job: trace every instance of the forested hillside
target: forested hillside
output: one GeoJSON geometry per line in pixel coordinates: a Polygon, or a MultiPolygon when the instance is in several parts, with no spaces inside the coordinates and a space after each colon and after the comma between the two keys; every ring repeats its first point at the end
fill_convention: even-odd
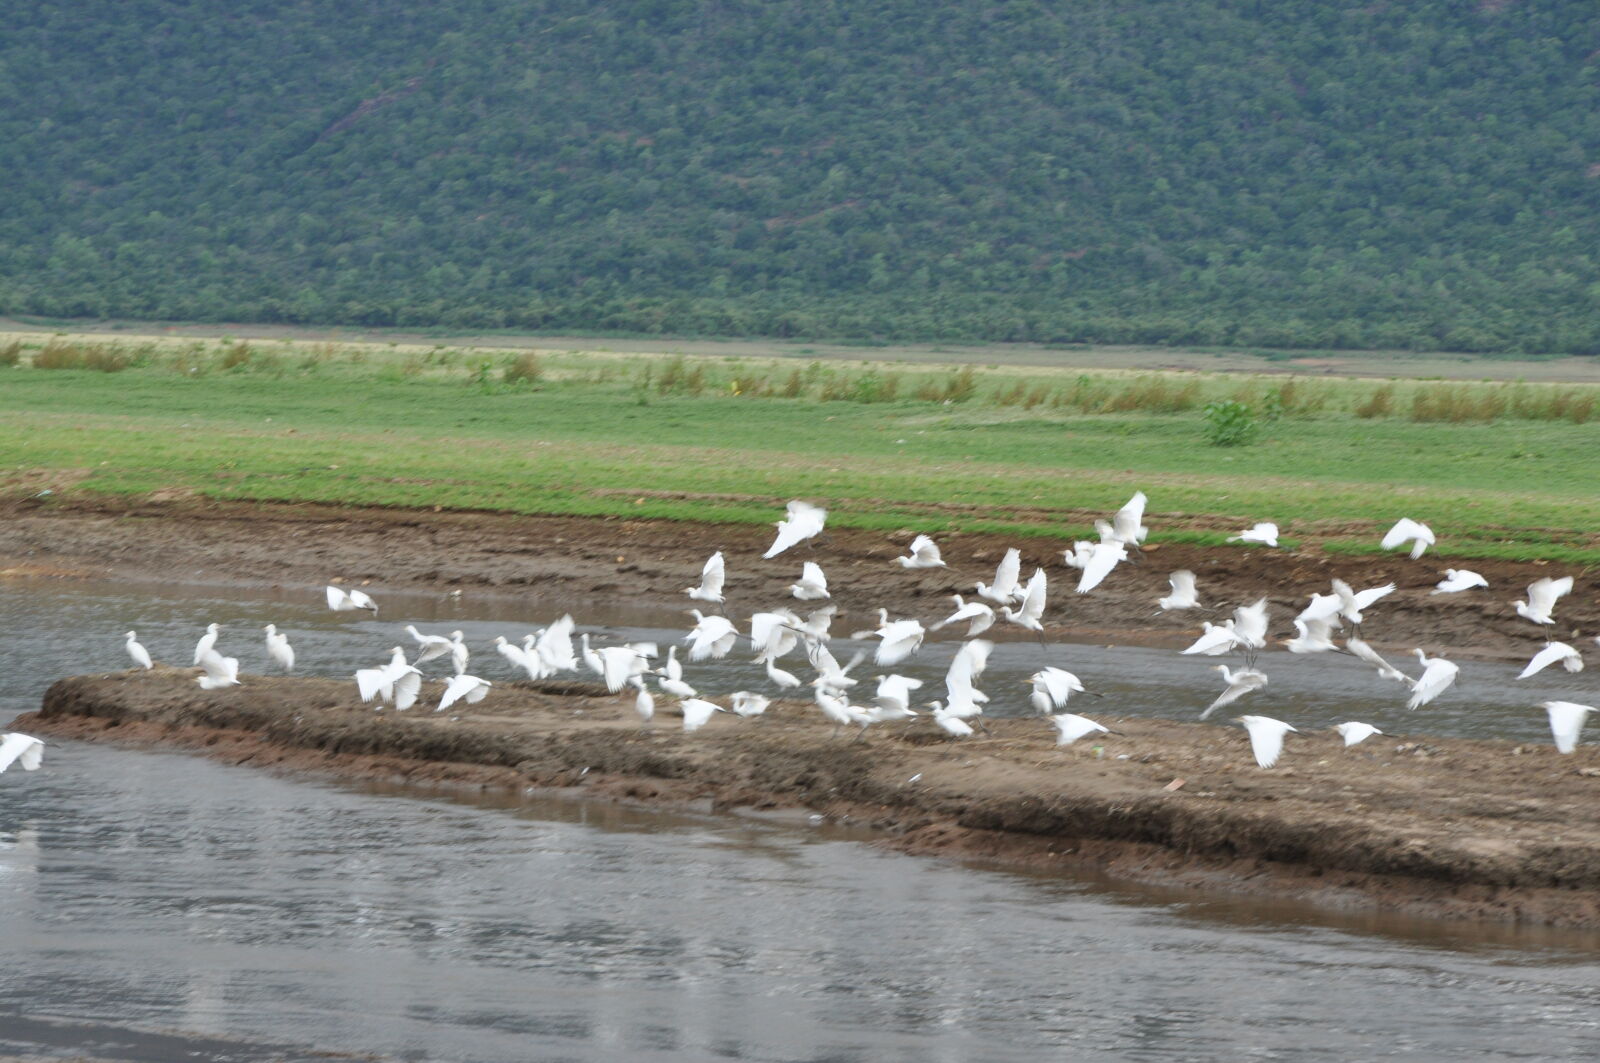
{"type": "Polygon", "coordinates": [[[1591,0],[1009,0],[435,0],[401,4],[368,0],[23,0],[5,10],[0,55],[0,313],[727,334],[1600,352],[1600,8],[1591,0]]]}

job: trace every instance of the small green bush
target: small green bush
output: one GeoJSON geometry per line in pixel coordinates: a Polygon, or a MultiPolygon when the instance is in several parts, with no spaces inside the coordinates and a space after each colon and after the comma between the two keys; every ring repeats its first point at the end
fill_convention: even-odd
{"type": "Polygon", "coordinates": [[[1225,400],[1211,403],[1204,407],[1205,436],[1209,444],[1216,446],[1240,446],[1252,442],[1259,430],[1254,414],[1249,406],[1236,400],[1225,400]]]}

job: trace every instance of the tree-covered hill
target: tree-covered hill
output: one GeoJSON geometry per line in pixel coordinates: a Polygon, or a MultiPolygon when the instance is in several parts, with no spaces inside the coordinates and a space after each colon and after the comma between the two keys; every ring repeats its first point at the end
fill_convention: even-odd
{"type": "Polygon", "coordinates": [[[742,334],[1600,351],[1600,9],[1590,0],[872,0],[421,0],[407,5],[366,0],[26,0],[6,9],[0,47],[0,312],[56,315],[742,334]]]}

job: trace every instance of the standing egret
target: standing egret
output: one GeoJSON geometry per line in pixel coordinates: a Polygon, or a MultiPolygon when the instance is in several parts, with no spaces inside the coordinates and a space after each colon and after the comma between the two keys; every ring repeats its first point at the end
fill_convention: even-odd
{"type": "Polygon", "coordinates": [[[728,711],[709,701],[696,698],[683,700],[680,705],[683,715],[683,729],[685,733],[692,733],[703,727],[715,713],[728,711]]]}
{"type": "Polygon", "coordinates": [[[947,567],[941,556],[939,548],[931,538],[926,535],[918,535],[910,544],[908,556],[894,558],[893,562],[904,568],[930,568],[947,567]]]}
{"type": "Polygon", "coordinates": [[[1049,716],[1057,731],[1057,746],[1070,745],[1080,738],[1096,732],[1109,733],[1109,729],[1102,725],[1083,716],[1071,713],[1063,713],[1049,716]]]}
{"type": "Polygon", "coordinates": [[[336,586],[328,585],[325,590],[327,605],[330,610],[340,611],[370,610],[375,617],[379,608],[371,597],[358,589],[344,590],[336,586]]]}
{"type": "Polygon", "coordinates": [[[513,668],[522,668],[528,671],[531,678],[542,678],[542,672],[538,675],[533,674],[533,667],[529,661],[529,656],[525,650],[508,641],[504,636],[496,636],[494,643],[496,649],[513,668]]]}
{"type": "Polygon", "coordinates": [[[1230,537],[1225,541],[1232,542],[1258,543],[1277,548],[1279,531],[1277,524],[1270,522],[1255,523],[1250,529],[1230,537]]]}
{"type": "Polygon", "coordinates": [[[125,647],[128,654],[138,666],[148,670],[153,668],[153,661],[146,648],[136,640],[136,632],[131,630],[126,633],[126,640],[125,647]]]}
{"type": "Polygon", "coordinates": [[[1534,656],[1516,679],[1524,679],[1559,661],[1568,672],[1577,672],[1583,670],[1584,664],[1578,651],[1570,645],[1560,641],[1552,641],[1534,656]]]}
{"type": "Polygon", "coordinates": [[[1574,583],[1573,577],[1567,576],[1559,579],[1545,578],[1536,581],[1527,588],[1528,601],[1514,603],[1517,614],[1538,624],[1549,625],[1555,623],[1551,614],[1558,599],[1572,591],[1574,583]]]}
{"type": "Polygon", "coordinates": [[[293,672],[295,657],[294,651],[288,640],[287,634],[277,632],[274,624],[269,624],[264,627],[266,638],[266,647],[269,658],[283,668],[284,671],[293,672]]]}
{"type": "Polygon", "coordinates": [[[802,541],[820,534],[824,527],[827,511],[800,500],[793,500],[786,505],[787,517],[776,524],[778,531],[773,545],[763,554],[763,558],[770,559],[802,541]]]}
{"type": "Polygon", "coordinates": [[[1358,744],[1375,735],[1384,734],[1374,726],[1362,722],[1350,721],[1337,724],[1335,729],[1342,739],[1347,748],[1358,744]]]}
{"type": "Polygon", "coordinates": [[[655,707],[654,698],[646,687],[643,676],[637,676],[630,678],[630,683],[635,686],[637,692],[634,702],[634,709],[641,719],[642,725],[647,729],[654,715],[655,707]]]}
{"type": "Polygon", "coordinates": [[[824,572],[816,562],[808,561],[803,564],[801,578],[794,584],[790,585],[789,589],[794,598],[801,600],[818,600],[830,597],[827,581],[824,572]]]}
{"type": "Polygon", "coordinates": [[[1435,535],[1428,526],[1407,518],[1402,518],[1384,535],[1380,545],[1383,550],[1390,550],[1403,546],[1407,541],[1412,543],[1410,557],[1414,560],[1420,558],[1427,548],[1435,543],[1435,535]]]}
{"type": "Polygon", "coordinates": [[[793,674],[776,666],[773,661],[769,660],[766,663],[766,672],[770,680],[781,689],[793,689],[801,686],[801,680],[793,674]]]}
{"type": "Polygon", "coordinates": [[[460,630],[456,630],[451,633],[450,652],[453,672],[457,675],[464,674],[470,659],[470,652],[464,641],[464,633],[460,630]]]}
{"type": "Polygon", "coordinates": [[[1570,754],[1575,750],[1581,729],[1589,713],[1594,711],[1594,707],[1565,701],[1552,701],[1541,704],[1547,711],[1553,736],[1559,753],[1570,754]]]}
{"type": "Polygon", "coordinates": [[[17,762],[24,771],[35,771],[41,766],[44,744],[40,739],[20,732],[0,733],[0,774],[17,762]]]}
{"type": "Polygon", "coordinates": [[[1255,759],[1261,768],[1271,768],[1277,763],[1282,751],[1284,739],[1287,732],[1297,732],[1296,728],[1282,721],[1260,715],[1247,715],[1236,718],[1247,730],[1255,759]]]}
{"type": "Polygon", "coordinates": [[[1218,665],[1213,668],[1220,673],[1227,685],[1224,690],[1202,713],[1198,719],[1205,720],[1218,708],[1234,702],[1246,694],[1259,690],[1268,684],[1267,674],[1254,669],[1246,668],[1234,672],[1225,665],[1218,665]]]}
{"type": "MultiPolygon", "coordinates": [[[[973,728],[963,719],[946,711],[941,707],[932,710],[931,717],[935,724],[948,734],[956,738],[963,738],[970,737],[974,732],[973,728]]],[[[933,706],[940,706],[938,701],[929,704],[933,706]]]]}
{"type": "Polygon", "coordinates": [[[662,674],[657,681],[658,686],[664,694],[681,699],[693,698],[698,696],[697,690],[681,678],[673,678],[662,674]]]}
{"type": "Polygon", "coordinates": [[[970,621],[966,634],[968,638],[975,637],[990,628],[995,620],[994,609],[977,601],[966,602],[959,593],[951,596],[956,606],[955,611],[946,618],[931,625],[929,630],[936,631],[948,625],[965,620],[970,621]]]}
{"type": "Polygon", "coordinates": [[[1415,652],[1424,669],[1422,674],[1414,683],[1412,696],[1407,703],[1407,708],[1413,710],[1430,702],[1451,685],[1456,679],[1459,667],[1455,664],[1441,657],[1429,659],[1421,648],[1417,648],[1415,652]]]}
{"type": "Polygon", "coordinates": [[[1183,569],[1172,572],[1169,576],[1169,583],[1172,591],[1171,595],[1158,600],[1158,606],[1163,611],[1183,610],[1199,607],[1197,596],[1196,579],[1194,571],[1183,569]]]}
{"type": "Polygon", "coordinates": [[[443,712],[458,700],[464,700],[470,704],[482,701],[491,688],[491,682],[469,675],[462,674],[450,678],[435,712],[443,712]]]}
{"type": "Polygon", "coordinates": [[[206,632],[197,642],[194,654],[193,666],[200,666],[205,655],[213,649],[218,638],[220,625],[216,623],[211,623],[206,627],[206,632]]]}
{"type": "Polygon", "coordinates": [[[724,602],[723,588],[725,580],[725,567],[723,554],[719,549],[704,564],[699,585],[685,589],[684,593],[692,599],[714,603],[724,602]]]}
{"type": "Polygon", "coordinates": [[[1478,573],[1469,570],[1445,569],[1445,577],[1430,594],[1435,595],[1439,594],[1456,593],[1470,589],[1480,587],[1487,588],[1488,584],[1486,579],[1478,573]]]}

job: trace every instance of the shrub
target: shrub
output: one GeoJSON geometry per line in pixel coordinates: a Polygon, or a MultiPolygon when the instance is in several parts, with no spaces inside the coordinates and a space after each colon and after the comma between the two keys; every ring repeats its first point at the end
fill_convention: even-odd
{"type": "Polygon", "coordinates": [[[0,366],[13,367],[19,365],[22,348],[21,341],[14,341],[5,347],[0,347],[0,366]]]}
{"type": "Polygon", "coordinates": [[[502,380],[507,385],[536,385],[542,377],[542,365],[536,353],[526,352],[511,360],[502,371],[502,380]]]}
{"type": "Polygon", "coordinates": [[[1373,391],[1367,399],[1357,405],[1353,411],[1357,417],[1368,419],[1386,417],[1392,412],[1394,393],[1393,385],[1383,385],[1373,391]]]}
{"type": "Polygon", "coordinates": [[[1210,444],[1216,446],[1236,446],[1248,444],[1255,438],[1258,430],[1256,419],[1249,406],[1236,400],[1225,400],[1210,403],[1204,408],[1205,436],[1210,444]]]}

